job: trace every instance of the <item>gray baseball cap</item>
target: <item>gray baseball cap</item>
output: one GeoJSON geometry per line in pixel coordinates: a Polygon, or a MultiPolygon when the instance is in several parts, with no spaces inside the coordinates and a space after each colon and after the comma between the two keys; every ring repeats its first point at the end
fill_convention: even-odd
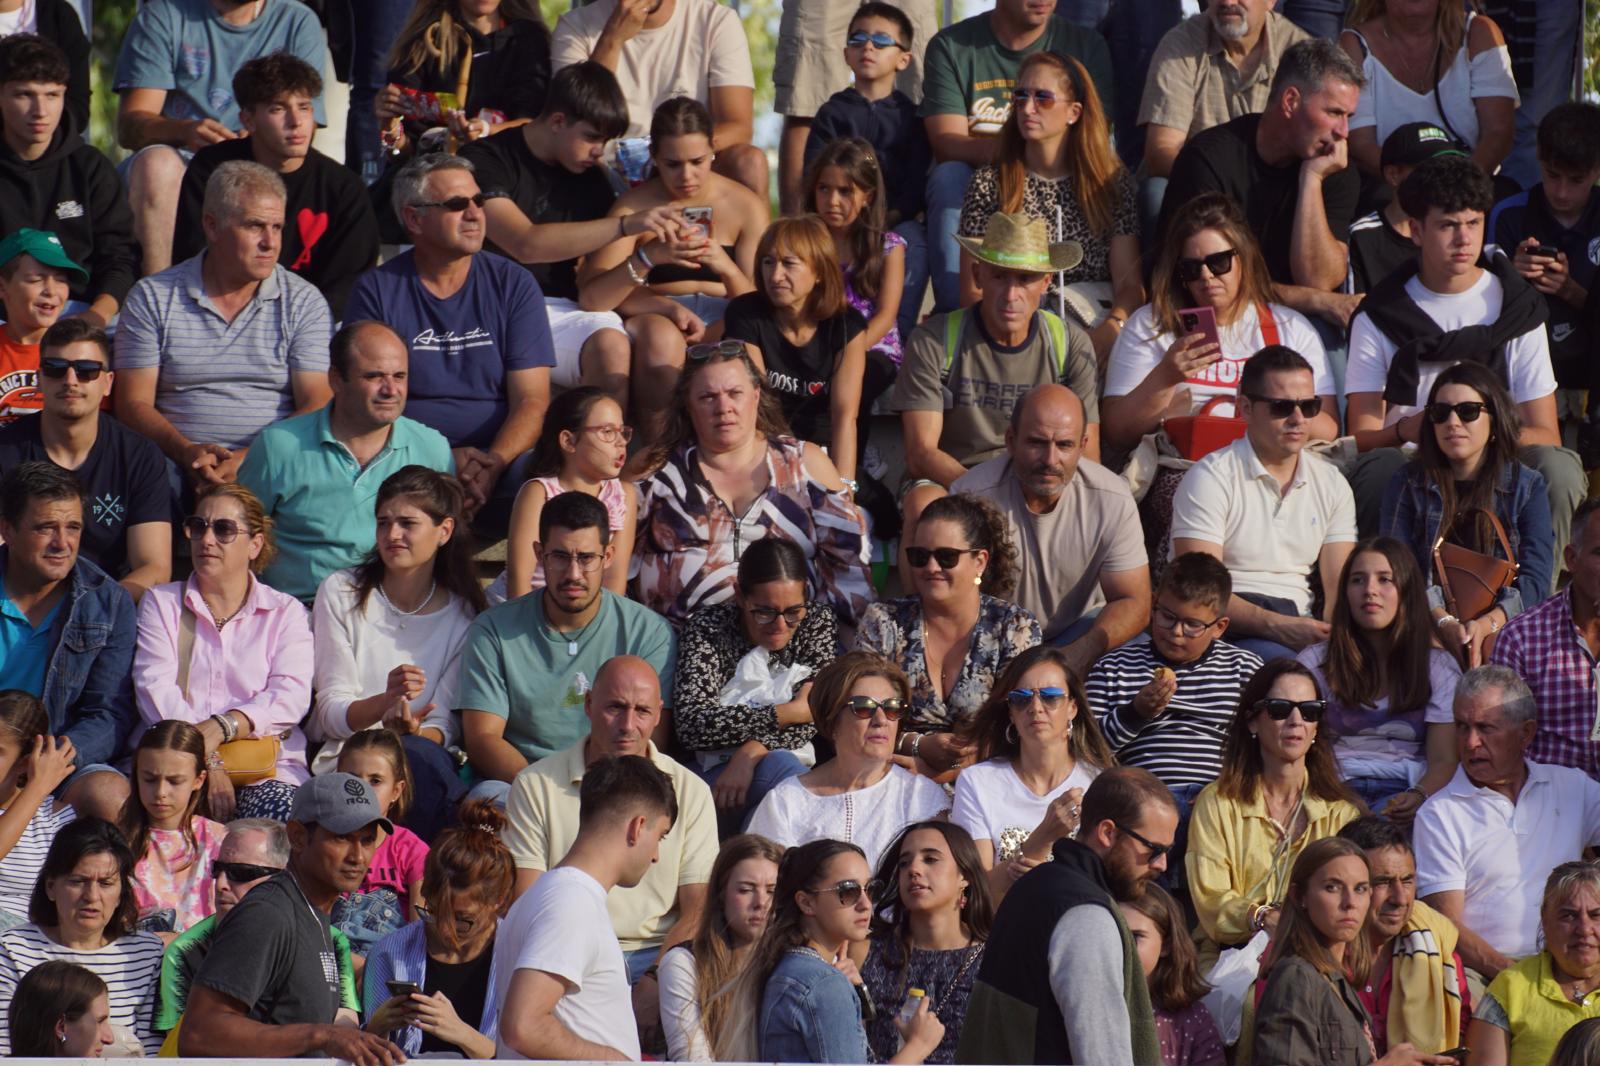
{"type": "Polygon", "coordinates": [[[350,773],[335,772],[311,778],[296,789],[289,821],[318,826],[339,836],[357,831],[375,823],[387,833],[393,833],[393,824],[385,817],[366,782],[350,773]]]}

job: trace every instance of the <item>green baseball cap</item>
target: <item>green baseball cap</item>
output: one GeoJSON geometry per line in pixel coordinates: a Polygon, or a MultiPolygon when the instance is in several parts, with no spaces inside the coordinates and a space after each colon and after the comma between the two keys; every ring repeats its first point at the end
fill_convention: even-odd
{"type": "Polygon", "coordinates": [[[0,268],[10,263],[19,255],[28,254],[42,264],[75,273],[83,281],[89,281],[88,271],[67,255],[58,236],[53,233],[30,228],[22,228],[13,232],[0,241],[0,268]]]}

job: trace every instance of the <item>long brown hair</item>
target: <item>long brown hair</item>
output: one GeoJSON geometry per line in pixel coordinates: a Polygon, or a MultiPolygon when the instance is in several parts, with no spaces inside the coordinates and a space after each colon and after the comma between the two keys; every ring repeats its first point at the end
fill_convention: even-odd
{"type": "Polygon", "coordinates": [[[458,823],[444,830],[434,839],[425,862],[421,892],[431,911],[440,918],[435,931],[453,951],[460,948],[455,935],[455,923],[452,919],[457,896],[476,899],[498,910],[510,901],[515,875],[514,859],[500,837],[508,824],[505,812],[489,799],[464,803],[458,810],[458,823]]]}
{"type": "Polygon", "coordinates": [[[809,210],[816,211],[816,191],[823,169],[830,167],[839,169],[849,183],[866,192],[868,199],[851,229],[847,243],[853,268],[852,287],[865,300],[876,302],[882,281],[883,253],[882,243],[886,224],[886,195],[880,163],[870,142],[858,137],[845,137],[830,141],[806,171],[804,205],[809,210]]]}
{"type": "MultiPolygon", "coordinates": [[[[442,524],[447,517],[454,521],[454,531],[449,540],[440,546],[435,555],[432,575],[437,584],[466,603],[472,615],[482,612],[487,606],[482,587],[471,573],[471,551],[464,518],[465,490],[455,477],[413,463],[386,477],[380,486],[374,505],[374,514],[390,501],[399,498],[421,510],[436,524],[442,524]]],[[[386,568],[376,545],[354,571],[357,608],[364,610],[371,593],[382,581],[386,568]]]]}
{"type": "Polygon", "coordinates": [[[108,995],[107,985],[100,976],[80,965],[62,960],[49,960],[28,971],[17,984],[9,1008],[8,1026],[12,1057],[59,1057],[64,1037],[57,1039],[55,1027],[58,1022],[74,1023],[90,1010],[96,998],[108,995]]]}
{"type": "Polygon", "coordinates": [[[902,851],[912,833],[922,830],[937,831],[943,838],[962,877],[968,884],[960,908],[960,925],[975,945],[986,942],[994,923],[995,904],[989,889],[988,876],[969,831],[957,824],[943,819],[931,819],[908,825],[883,852],[875,875],[882,892],[872,914],[871,938],[894,945],[888,959],[902,974],[909,963],[912,952],[910,920],[899,896],[898,877],[902,851]]]}
{"type": "MultiPolygon", "coordinates": [[[[756,255],[758,267],[768,257],[779,257],[786,252],[799,258],[813,273],[815,281],[802,312],[807,320],[815,324],[838,315],[847,307],[842,272],[830,231],[820,217],[814,214],[804,214],[799,216],[779,218],[769,225],[759,240],[756,255]]],[[[757,287],[764,301],[771,307],[771,299],[766,287],[765,272],[758,268],[757,287]]]]}
{"type": "Polygon", "coordinates": [[[1350,707],[1372,707],[1387,695],[1390,715],[1401,715],[1426,706],[1432,695],[1430,670],[1433,629],[1427,598],[1425,581],[1411,550],[1395,538],[1379,536],[1360,541],[1345,562],[1339,577],[1340,604],[1334,611],[1323,670],[1331,694],[1350,707]],[[1396,616],[1389,628],[1390,644],[1386,659],[1379,663],[1376,649],[1354,619],[1355,605],[1348,600],[1348,584],[1356,561],[1364,552],[1382,555],[1390,566],[1399,601],[1396,616]]]}
{"type": "MultiPolygon", "coordinates": [[[[1260,743],[1250,730],[1250,723],[1256,716],[1255,706],[1266,697],[1274,684],[1282,677],[1293,675],[1308,679],[1321,699],[1321,688],[1312,670],[1295,660],[1280,658],[1266,662],[1246,683],[1241,693],[1239,709],[1230,723],[1223,747],[1221,771],[1216,780],[1218,795],[1222,798],[1252,803],[1259,794],[1264,765],[1260,743]]],[[[1361,802],[1343,781],[1334,754],[1331,732],[1319,725],[1305,760],[1308,776],[1307,793],[1325,801],[1345,800],[1359,807],[1361,802]]]]}
{"type": "Polygon", "coordinates": [[[197,784],[183,812],[181,830],[189,857],[178,869],[188,869],[200,852],[193,826],[193,818],[209,816],[207,790],[203,780],[206,774],[206,757],[204,737],[196,727],[180,720],[170,719],[158,722],[147,730],[139,741],[132,757],[132,787],[119,815],[118,828],[126,839],[136,861],[143,859],[149,847],[151,828],[148,814],[140,801],[138,775],[140,755],[147,751],[176,751],[190,755],[194,760],[194,768],[197,784]]]}
{"type": "Polygon", "coordinates": [[[1152,310],[1159,332],[1176,334],[1180,331],[1179,310],[1193,305],[1193,299],[1177,274],[1177,261],[1183,256],[1183,246],[1191,237],[1206,229],[1217,230],[1237,254],[1234,269],[1241,272],[1241,282],[1233,310],[1273,302],[1273,286],[1258,241],[1248,225],[1238,204],[1225,193],[1204,193],[1193,198],[1176,211],[1158,255],[1152,277],[1151,296],[1152,310]]]}
{"type": "MultiPolygon", "coordinates": [[[[1358,858],[1370,876],[1370,864],[1365,851],[1352,841],[1336,836],[1319,839],[1308,844],[1296,860],[1291,870],[1281,918],[1260,972],[1268,975],[1279,960],[1293,955],[1309,962],[1324,976],[1332,977],[1341,971],[1308,914],[1304,902],[1310,880],[1328,863],[1342,857],[1358,858]]],[[[1362,930],[1345,948],[1342,969],[1343,976],[1366,975],[1370,968],[1370,950],[1364,921],[1362,930]]],[[[1366,921],[1370,921],[1370,909],[1366,921]]]]}
{"type": "MultiPolygon", "coordinates": [[[[435,73],[446,78],[454,77],[465,55],[473,50],[472,38],[454,0],[417,0],[403,28],[397,36],[387,61],[387,68],[409,74],[421,73],[431,63],[435,73]]],[[[501,0],[497,15],[506,24],[516,21],[534,22],[549,37],[538,5],[530,0],[501,0]]],[[[458,101],[460,107],[466,108],[467,100],[458,101]]]]}
{"type": "Polygon", "coordinates": [[[690,946],[695,967],[695,996],[708,1042],[716,1047],[730,1016],[732,986],[750,950],[736,945],[727,921],[724,897],[733,871],[740,863],[749,859],[764,859],[776,865],[781,863],[784,848],[764,837],[753,834],[739,834],[723,844],[712,867],[706,905],[690,946]]]}
{"type": "Polygon", "coordinates": [[[1088,702],[1084,687],[1061,649],[1050,645],[1038,645],[1019,654],[1010,661],[994,683],[990,694],[971,721],[969,735],[977,749],[977,760],[984,761],[995,758],[1015,759],[1020,757],[1020,742],[1011,726],[1009,693],[1020,686],[1021,678],[1040,663],[1049,663],[1058,667],[1066,678],[1068,697],[1077,709],[1068,743],[1069,750],[1075,759],[1103,771],[1116,765],[1116,760],[1088,702]]]}
{"type": "Polygon", "coordinates": [[[744,350],[732,355],[714,350],[706,358],[688,360],[679,377],[670,402],[663,416],[661,437],[649,451],[646,467],[651,472],[659,470],[677,449],[694,438],[694,428],[689,410],[694,383],[707,368],[736,360],[742,364],[759,396],[756,421],[756,433],[770,439],[789,436],[790,430],[776,396],[767,386],[764,379],[744,350]]]}
{"type": "Polygon", "coordinates": [[[1442,515],[1449,519],[1474,508],[1480,511],[1470,526],[1464,524],[1451,528],[1451,541],[1484,553],[1498,548],[1498,540],[1485,513],[1498,513],[1497,502],[1502,472],[1510,469],[1515,477],[1522,472],[1518,452],[1521,424],[1516,404],[1495,373],[1483,365],[1463,362],[1449,367],[1438,376],[1429,391],[1427,404],[1434,403],[1440,390],[1447,385],[1461,385],[1475,390],[1486,407],[1480,417],[1490,418],[1490,433],[1478,471],[1465,492],[1459,492],[1453,470],[1438,443],[1438,429],[1431,422],[1424,424],[1418,438],[1417,454],[1413,462],[1414,474],[1440,492],[1442,515]]]}
{"type": "Polygon", "coordinates": [[[1122,906],[1132,908],[1152,921],[1162,938],[1164,950],[1148,980],[1151,998],[1157,1007],[1168,1013],[1181,1012],[1206,995],[1212,987],[1200,974],[1196,946],[1188,930],[1185,915],[1174,899],[1156,883],[1146,884],[1143,895],[1136,899],[1122,901],[1122,906]]]}
{"type": "MultiPolygon", "coordinates": [[[[1017,82],[1036,67],[1047,67],[1057,74],[1066,91],[1059,105],[1078,102],[1082,111],[1076,126],[1068,126],[1065,148],[1067,171],[1073,182],[1073,191],[1092,232],[1098,237],[1107,233],[1114,221],[1119,193],[1118,180],[1124,168],[1112,148],[1104,106],[1083,65],[1075,59],[1040,50],[1025,58],[1018,68],[1017,82]]],[[[1027,176],[1024,141],[1020,128],[1020,109],[1014,106],[1000,132],[995,162],[999,182],[1000,210],[1013,213],[1022,209],[1027,176]]]]}

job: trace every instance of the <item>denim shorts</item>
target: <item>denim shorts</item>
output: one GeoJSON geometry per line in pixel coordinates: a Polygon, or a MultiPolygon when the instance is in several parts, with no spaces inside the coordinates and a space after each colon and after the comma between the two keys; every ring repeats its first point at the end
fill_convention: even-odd
{"type": "Polygon", "coordinates": [[[398,896],[392,889],[379,888],[368,892],[351,892],[335,900],[331,916],[332,923],[349,939],[351,952],[366,955],[376,943],[406,924],[398,896]]]}

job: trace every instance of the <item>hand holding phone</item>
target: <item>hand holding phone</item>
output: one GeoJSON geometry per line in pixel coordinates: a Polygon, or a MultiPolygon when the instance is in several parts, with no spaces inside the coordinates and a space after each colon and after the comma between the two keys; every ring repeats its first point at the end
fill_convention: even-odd
{"type": "Polygon", "coordinates": [[[709,206],[684,207],[683,216],[688,225],[699,229],[707,241],[713,240],[713,208],[709,206]]]}
{"type": "Polygon", "coordinates": [[[392,997],[407,997],[421,992],[421,988],[416,982],[390,979],[386,982],[387,988],[392,997]]]}

